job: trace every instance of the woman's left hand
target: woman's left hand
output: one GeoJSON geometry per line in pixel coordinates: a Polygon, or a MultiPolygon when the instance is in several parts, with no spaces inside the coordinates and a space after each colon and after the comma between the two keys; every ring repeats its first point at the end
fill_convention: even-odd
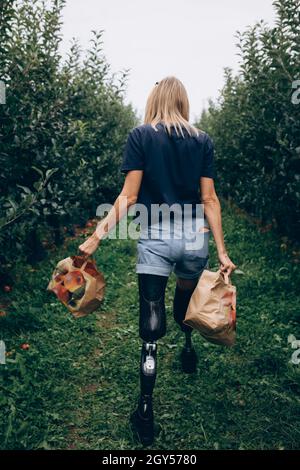
{"type": "Polygon", "coordinates": [[[96,250],[98,247],[100,243],[100,239],[98,237],[95,232],[87,239],[87,240],[78,247],[80,251],[81,252],[85,255],[88,256],[92,255],[96,250]]]}
{"type": "Polygon", "coordinates": [[[226,252],[222,253],[221,252],[218,256],[220,264],[220,268],[222,272],[226,272],[229,276],[233,270],[234,271],[237,267],[231,260],[226,252]]]}

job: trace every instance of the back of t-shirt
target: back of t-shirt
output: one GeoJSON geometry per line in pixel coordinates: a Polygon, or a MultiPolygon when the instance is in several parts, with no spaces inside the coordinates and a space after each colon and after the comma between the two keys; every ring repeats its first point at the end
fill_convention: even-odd
{"type": "Polygon", "coordinates": [[[183,208],[186,203],[192,208],[192,214],[196,213],[196,205],[201,203],[199,191],[201,176],[215,178],[213,143],[207,133],[200,131],[200,136],[190,136],[183,127],[184,138],[179,132],[178,136],[174,127],[171,127],[171,137],[165,128],[163,122],[156,125],[157,131],[149,124],[144,124],[136,127],[130,131],[123,154],[123,161],[121,167],[122,173],[131,170],[143,170],[143,177],[137,203],[145,205],[150,215],[152,204],[165,204],[169,206],[177,203],[183,208]]]}

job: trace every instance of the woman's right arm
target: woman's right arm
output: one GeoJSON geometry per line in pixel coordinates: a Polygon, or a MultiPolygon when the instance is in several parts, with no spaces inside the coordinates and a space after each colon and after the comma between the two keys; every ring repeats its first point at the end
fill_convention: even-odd
{"type": "Polygon", "coordinates": [[[230,259],[226,251],[224,240],[222,225],[221,206],[217,195],[215,190],[213,178],[201,177],[200,181],[201,197],[202,202],[204,206],[204,213],[208,221],[211,230],[213,234],[216,245],[219,260],[221,265],[220,268],[222,271],[226,271],[229,275],[237,267],[230,259]]]}
{"type": "Polygon", "coordinates": [[[100,242],[114,227],[128,211],[129,207],[135,204],[137,200],[143,175],[143,170],[132,170],[127,172],[122,190],[114,203],[114,204],[104,219],[99,222],[93,234],[79,246],[79,250],[86,255],[89,256],[98,248],[100,242]]]}

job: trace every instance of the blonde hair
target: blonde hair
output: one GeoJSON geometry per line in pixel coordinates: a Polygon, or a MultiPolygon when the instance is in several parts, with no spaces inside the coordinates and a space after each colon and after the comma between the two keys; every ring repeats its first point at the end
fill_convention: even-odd
{"type": "Polygon", "coordinates": [[[178,129],[184,138],[183,127],[187,130],[188,134],[198,136],[202,131],[189,123],[189,102],[186,90],[182,82],[174,76],[167,76],[155,84],[147,100],[145,111],[144,124],[149,124],[156,130],[156,124],[162,121],[171,136],[171,126],[174,126],[178,136],[178,129]]]}

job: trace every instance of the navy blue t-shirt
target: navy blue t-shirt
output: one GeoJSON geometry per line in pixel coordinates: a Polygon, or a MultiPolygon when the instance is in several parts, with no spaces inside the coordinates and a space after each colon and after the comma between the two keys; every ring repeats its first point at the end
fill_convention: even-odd
{"type": "Polygon", "coordinates": [[[129,133],[123,154],[123,160],[120,170],[125,173],[130,170],[143,170],[143,176],[137,202],[145,205],[150,213],[152,204],[166,204],[171,207],[175,202],[183,207],[184,204],[191,204],[193,213],[196,205],[201,203],[200,192],[200,177],[215,178],[214,157],[214,149],[212,140],[207,133],[200,131],[200,136],[190,136],[185,128],[183,127],[184,139],[181,134],[177,135],[175,127],[171,126],[171,137],[161,122],[156,125],[157,131],[149,124],[143,124],[132,129],[129,133]]]}

